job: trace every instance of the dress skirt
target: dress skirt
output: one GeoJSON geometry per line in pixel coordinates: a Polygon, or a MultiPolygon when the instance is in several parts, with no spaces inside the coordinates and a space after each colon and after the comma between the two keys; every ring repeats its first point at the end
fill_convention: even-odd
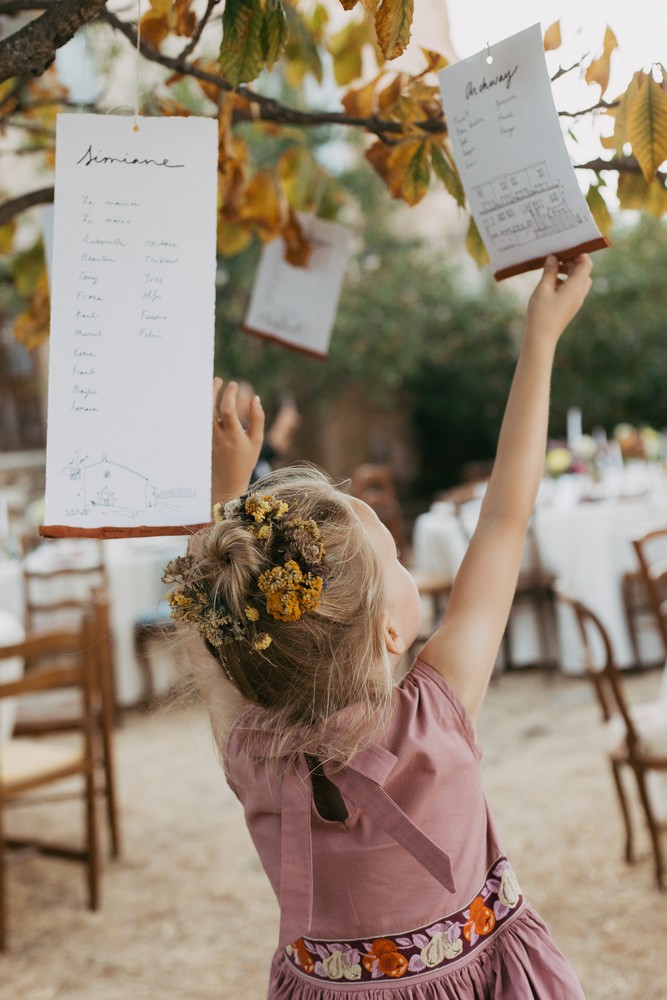
{"type": "MultiPolygon", "coordinates": [[[[436,970],[416,971],[408,976],[402,974],[400,960],[385,952],[385,968],[391,973],[373,981],[353,982],[345,971],[358,966],[351,964],[342,951],[339,961],[333,954],[326,961],[329,974],[324,982],[316,975],[303,973],[292,948],[277,950],[273,960],[267,1000],[537,1000],[584,1000],[583,991],[570,965],[555,945],[545,924],[528,903],[523,902],[487,939],[480,938],[476,947],[436,970]]],[[[380,939],[375,943],[377,952],[389,946],[389,939],[380,939]]],[[[365,967],[375,960],[372,947],[365,956],[365,967]]],[[[299,958],[312,971],[303,954],[299,958]]]]}

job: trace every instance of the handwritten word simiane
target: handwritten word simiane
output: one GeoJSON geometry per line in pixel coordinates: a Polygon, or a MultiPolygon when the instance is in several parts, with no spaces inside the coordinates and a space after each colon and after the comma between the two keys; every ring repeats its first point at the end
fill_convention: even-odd
{"type": "Polygon", "coordinates": [[[166,156],[162,161],[151,158],[145,158],[131,157],[127,155],[120,157],[110,156],[99,153],[93,153],[91,143],[88,148],[76,163],[86,166],[93,164],[108,165],[108,164],[141,165],[145,166],[150,165],[169,168],[181,168],[185,166],[184,164],[171,164],[166,156]]]}

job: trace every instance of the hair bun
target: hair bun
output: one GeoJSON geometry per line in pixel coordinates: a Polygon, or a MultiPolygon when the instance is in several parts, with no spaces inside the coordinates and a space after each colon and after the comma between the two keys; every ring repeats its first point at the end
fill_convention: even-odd
{"type": "Polygon", "coordinates": [[[211,593],[220,595],[223,603],[233,614],[241,616],[248,601],[248,593],[256,584],[257,578],[266,566],[266,556],[260,551],[253,536],[240,524],[228,521],[222,521],[215,524],[202,540],[202,552],[192,552],[199,561],[199,579],[207,581],[211,593]]]}

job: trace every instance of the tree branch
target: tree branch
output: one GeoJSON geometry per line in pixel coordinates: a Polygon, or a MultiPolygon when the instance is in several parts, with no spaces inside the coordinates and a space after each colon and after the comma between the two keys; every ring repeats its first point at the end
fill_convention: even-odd
{"type": "Polygon", "coordinates": [[[23,195],[6,201],[0,204],[0,225],[5,225],[14,217],[21,212],[36,205],[52,203],[54,200],[54,187],[52,186],[29,192],[23,195]]]}
{"type": "Polygon", "coordinates": [[[105,5],[107,0],[59,0],[59,2],[48,5],[48,9],[40,16],[16,32],[0,42],[0,82],[16,76],[25,75],[40,76],[55,59],[55,51],[71,39],[78,29],[98,15],[105,5]]]}
{"type": "MultiPolygon", "coordinates": [[[[606,160],[600,157],[582,164],[575,164],[575,169],[588,169],[598,173],[602,171],[611,171],[619,173],[626,173],[641,174],[643,172],[637,160],[633,157],[625,157],[606,160]]],[[[667,187],[667,172],[658,171],[654,177],[667,187]]]]}
{"type": "Polygon", "coordinates": [[[196,47],[199,41],[209,19],[214,9],[222,0],[208,0],[207,8],[201,18],[191,39],[180,54],[179,59],[183,60],[187,59],[196,47]]]}

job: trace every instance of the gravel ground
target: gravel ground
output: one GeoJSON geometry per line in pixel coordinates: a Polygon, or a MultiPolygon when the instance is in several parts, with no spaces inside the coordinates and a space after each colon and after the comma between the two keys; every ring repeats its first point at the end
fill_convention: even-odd
{"type": "MultiPolygon", "coordinates": [[[[262,1000],[277,929],[277,907],[246,832],[240,806],[226,786],[212,750],[206,715],[198,705],[129,714],[116,736],[125,841],[122,860],[104,865],[102,910],[93,914],[86,910],[81,867],[52,859],[33,859],[9,870],[10,950],[0,958],[0,999],[14,1000],[262,1000]]],[[[594,703],[585,680],[529,671],[506,674],[492,684],[480,725],[487,793],[524,891],[538,909],[581,978],[588,1000],[666,1000],[667,970],[664,941],[667,924],[667,896],[656,891],[646,832],[640,830],[641,859],[631,867],[622,860],[621,826],[594,703]]],[[[42,822],[64,836],[78,834],[80,812],[69,803],[12,811],[8,832],[29,829],[42,822]]],[[[651,672],[626,679],[632,701],[651,699],[659,686],[659,674],[651,672]]]]}

